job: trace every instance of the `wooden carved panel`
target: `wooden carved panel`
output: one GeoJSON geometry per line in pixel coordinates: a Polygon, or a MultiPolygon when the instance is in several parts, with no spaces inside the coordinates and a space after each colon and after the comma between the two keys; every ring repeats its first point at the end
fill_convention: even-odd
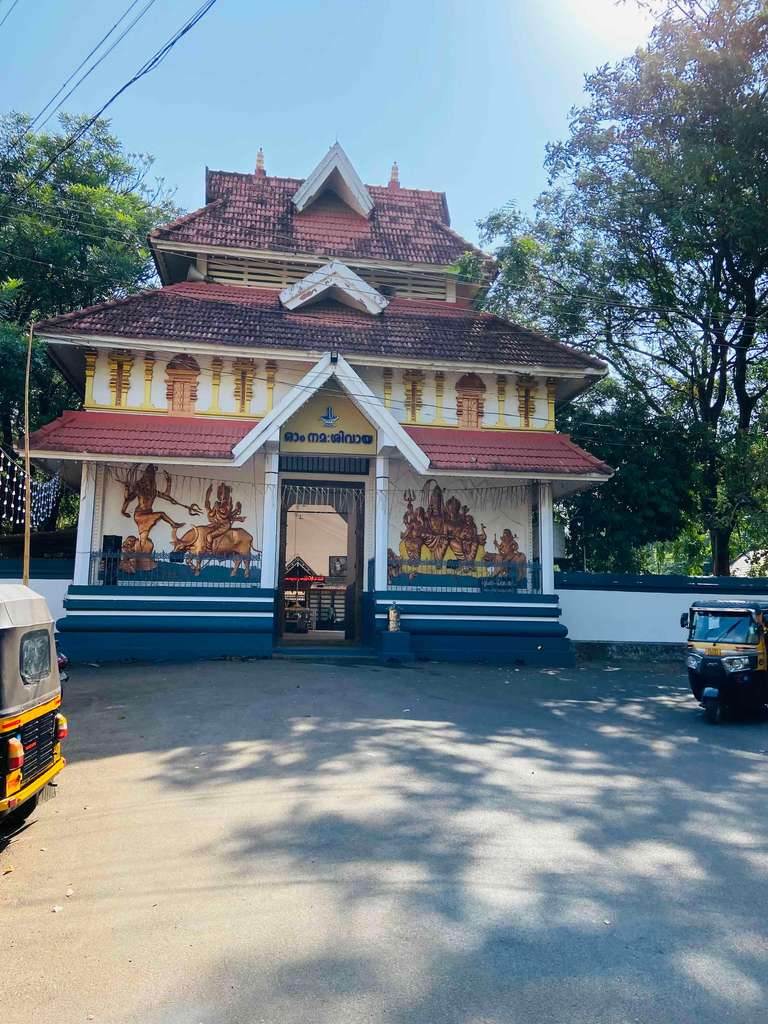
{"type": "Polygon", "coordinates": [[[193,357],[188,355],[178,355],[168,365],[166,371],[166,394],[168,406],[168,412],[173,415],[190,415],[194,413],[197,399],[197,392],[200,369],[199,365],[193,357]]]}

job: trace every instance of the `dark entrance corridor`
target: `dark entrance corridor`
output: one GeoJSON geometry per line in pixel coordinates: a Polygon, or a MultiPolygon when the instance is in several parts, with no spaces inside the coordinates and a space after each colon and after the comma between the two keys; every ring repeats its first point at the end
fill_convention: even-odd
{"type": "Polygon", "coordinates": [[[360,483],[295,479],[283,481],[281,489],[279,587],[276,629],[278,643],[302,646],[313,645],[346,645],[359,643],[362,623],[363,547],[365,514],[364,486],[360,483]]]}

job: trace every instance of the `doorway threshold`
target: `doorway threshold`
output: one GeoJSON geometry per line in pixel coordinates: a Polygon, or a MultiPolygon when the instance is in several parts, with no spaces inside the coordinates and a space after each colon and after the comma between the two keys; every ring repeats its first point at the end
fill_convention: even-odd
{"type": "Polygon", "coordinates": [[[354,663],[359,664],[378,664],[379,660],[373,648],[359,645],[318,644],[314,645],[305,644],[295,645],[289,643],[276,646],[273,650],[273,659],[304,661],[342,662],[346,664],[354,663]]]}

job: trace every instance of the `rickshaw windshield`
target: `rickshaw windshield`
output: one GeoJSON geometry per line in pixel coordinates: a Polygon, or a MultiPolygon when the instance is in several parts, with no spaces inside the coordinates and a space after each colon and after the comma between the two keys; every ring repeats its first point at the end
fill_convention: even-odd
{"type": "Polygon", "coordinates": [[[759,636],[758,626],[751,615],[742,613],[728,613],[708,611],[694,611],[692,615],[691,632],[690,639],[704,641],[711,643],[722,642],[728,643],[757,644],[759,636]]]}

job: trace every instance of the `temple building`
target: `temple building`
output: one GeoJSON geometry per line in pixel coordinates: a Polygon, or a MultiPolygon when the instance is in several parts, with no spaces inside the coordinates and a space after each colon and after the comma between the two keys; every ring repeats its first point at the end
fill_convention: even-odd
{"type": "Polygon", "coordinates": [[[341,147],[336,143],[306,179],[268,176],[260,151],[254,174],[206,170],[205,206],[151,233],[150,241],[161,287],[47,320],[36,327],[64,376],[82,390],[84,404],[31,435],[32,458],[49,469],[55,468],[80,489],[75,575],[59,625],[63,647],[74,658],[268,656],[299,642],[291,626],[300,621],[301,643],[340,644],[398,656],[556,664],[572,656],[554,585],[553,501],[609,478],[611,469],[555,430],[555,411],[607,373],[598,359],[476,308],[477,294],[493,280],[494,263],[451,229],[445,194],[401,187],[396,164],[386,186],[365,185],[341,147]],[[479,282],[463,281],[456,266],[468,250],[482,269],[479,282]],[[393,604],[400,618],[396,645],[387,631],[393,604]]]}

